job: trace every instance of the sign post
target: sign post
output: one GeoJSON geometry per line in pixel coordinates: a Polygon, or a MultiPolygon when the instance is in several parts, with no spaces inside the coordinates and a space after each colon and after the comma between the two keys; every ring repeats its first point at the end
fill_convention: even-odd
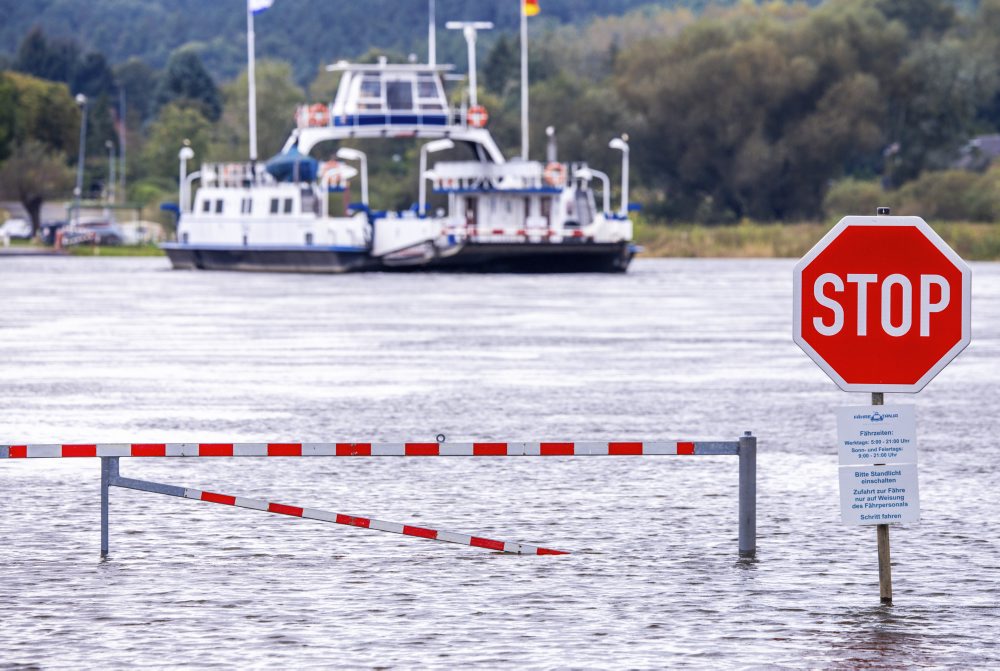
{"type": "MultiPolygon", "coordinates": [[[[842,390],[871,392],[872,407],[883,406],[885,392],[917,393],[971,342],[971,269],[920,217],[891,217],[889,208],[878,208],[877,215],[844,217],[794,268],[793,340],[842,390]]],[[[899,517],[859,516],[857,523],[877,523],[881,603],[892,605],[892,594],[888,523],[914,521],[919,515],[919,504],[914,497],[915,508],[899,517]]],[[[893,466],[901,489],[910,489],[916,497],[915,452],[912,463],[893,466]],[[910,480],[902,472],[913,473],[910,487],[901,486],[910,480]]],[[[886,452],[870,462],[874,468],[887,463],[886,452]]],[[[842,469],[842,498],[845,479],[842,469]]]]}

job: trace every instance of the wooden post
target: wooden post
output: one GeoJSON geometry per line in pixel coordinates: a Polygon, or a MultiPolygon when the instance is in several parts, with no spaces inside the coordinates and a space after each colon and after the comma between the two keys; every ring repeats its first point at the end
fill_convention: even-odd
{"type": "MultiPolygon", "coordinates": [[[[880,596],[881,603],[885,605],[892,605],[892,587],[889,530],[889,524],[877,524],[877,533],[878,559],[880,596]]],[[[872,392],[872,406],[884,405],[884,394],[880,392],[872,392]]]]}

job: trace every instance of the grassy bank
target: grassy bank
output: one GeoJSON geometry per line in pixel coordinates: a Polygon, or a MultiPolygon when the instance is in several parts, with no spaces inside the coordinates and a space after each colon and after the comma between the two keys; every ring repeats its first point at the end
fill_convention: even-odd
{"type": "Polygon", "coordinates": [[[115,257],[140,257],[163,256],[164,252],[155,245],[119,246],[106,246],[78,245],[66,249],[72,256],[92,256],[115,257]]]}
{"type": "MultiPolygon", "coordinates": [[[[735,258],[800,258],[832,227],[835,222],[825,223],[766,224],[745,221],[739,224],[712,226],[689,224],[654,225],[643,222],[637,223],[635,230],[636,243],[645,246],[645,256],[705,258],[712,257],[735,258]]],[[[967,260],[1000,261],[1000,224],[957,222],[938,223],[928,222],[957,253],[967,260]]]]}

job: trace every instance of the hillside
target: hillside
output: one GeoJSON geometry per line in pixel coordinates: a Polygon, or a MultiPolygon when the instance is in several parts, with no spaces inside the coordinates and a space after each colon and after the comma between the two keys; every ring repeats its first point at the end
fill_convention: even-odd
{"type": "MultiPolygon", "coordinates": [[[[89,0],[0,0],[0,55],[12,56],[27,32],[36,24],[49,36],[75,39],[86,50],[100,50],[111,63],[119,63],[136,56],[155,68],[162,68],[173,50],[184,45],[195,45],[208,70],[219,80],[230,79],[245,66],[245,0],[89,0]]],[[[427,0],[336,0],[329,2],[298,0],[275,0],[273,8],[257,16],[257,56],[290,62],[300,83],[310,81],[322,63],[357,56],[374,48],[400,53],[426,54],[427,0]]],[[[516,31],[519,14],[518,0],[437,0],[438,46],[441,61],[464,62],[464,45],[459,34],[442,29],[447,20],[490,20],[497,25],[496,33],[516,31]]],[[[531,20],[542,25],[584,23],[596,17],[621,14],[643,6],[704,8],[708,0],[594,0],[583,3],[575,0],[541,0],[542,14],[531,20]]],[[[487,47],[494,38],[488,33],[481,38],[487,47]]],[[[732,4],[733,0],[724,0],[714,4],[732,4]]]]}

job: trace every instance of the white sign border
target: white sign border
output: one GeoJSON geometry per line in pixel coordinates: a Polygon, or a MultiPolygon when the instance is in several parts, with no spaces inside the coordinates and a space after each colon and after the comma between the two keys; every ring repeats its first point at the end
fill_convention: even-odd
{"type": "Polygon", "coordinates": [[[793,341],[844,391],[917,393],[922,389],[962,351],[971,343],[971,268],[922,218],[914,216],[845,216],[796,264],[793,273],[793,341]],[[917,227],[926,238],[960,270],[962,277],[962,338],[945,354],[914,384],[847,383],[802,337],[801,321],[802,315],[802,274],[805,268],[836,238],[849,226],[882,226],[917,227]]]}

